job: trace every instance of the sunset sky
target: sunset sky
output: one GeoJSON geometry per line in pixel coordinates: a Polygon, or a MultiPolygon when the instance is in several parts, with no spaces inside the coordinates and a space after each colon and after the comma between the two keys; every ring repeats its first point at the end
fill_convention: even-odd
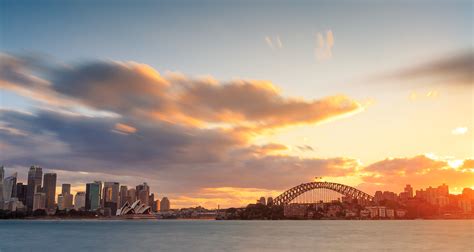
{"type": "Polygon", "coordinates": [[[416,189],[448,183],[451,193],[460,193],[464,187],[474,187],[474,97],[473,74],[474,70],[472,1],[303,1],[207,1],[20,1],[0,1],[0,164],[5,165],[8,174],[18,171],[20,181],[26,181],[28,167],[33,164],[58,173],[58,183],[72,183],[76,191],[85,189],[84,183],[95,180],[116,181],[132,187],[146,180],[157,197],[169,196],[173,207],[202,205],[210,208],[246,205],[261,196],[276,196],[286,189],[319,176],[327,180],[351,185],[371,194],[378,190],[401,191],[408,182],[416,189]]]}

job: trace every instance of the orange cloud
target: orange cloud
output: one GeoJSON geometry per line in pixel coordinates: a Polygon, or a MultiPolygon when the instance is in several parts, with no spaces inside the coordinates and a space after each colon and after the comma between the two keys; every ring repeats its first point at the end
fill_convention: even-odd
{"type": "Polygon", "coordinates": [[[114,129],[115,132],[125,134],[132,134],[136,132],[137,130],[137,129],[129,125],[128,125],[121,123],[116,123],[114,129]]]}

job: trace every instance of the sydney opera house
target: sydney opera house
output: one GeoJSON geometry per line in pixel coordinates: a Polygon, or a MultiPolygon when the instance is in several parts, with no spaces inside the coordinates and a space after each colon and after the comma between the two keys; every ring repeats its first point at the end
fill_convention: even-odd
{"type": "Polygon", "coordinates": [[[150,206],[147,206],[139,201],[141,200],[136,200],[133,204],[129,205],[131,204],[128,202],[125,203],[121,208],[117,210],[116,215],[119,216],[131,215],[138,214],[151,214],[151,210],[150,206]]]}

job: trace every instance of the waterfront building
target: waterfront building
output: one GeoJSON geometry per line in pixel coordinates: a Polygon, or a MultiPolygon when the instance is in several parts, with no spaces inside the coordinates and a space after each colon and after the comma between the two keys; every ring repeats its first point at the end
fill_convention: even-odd
{"type": "Polygon", "coordinates": [[[118,216],[128,215],[135,214],[151,214],[151,210],[150,206],[148,206],[140,202],[142,201],[138,200],[131,204],[127,202],[119,209],[117,210],[115,215],[118,216]]]}
{"type": "Polygon", "coordinates": [[[463,213],[471,213],[472,211],[472,200],[468,199],[461,199],[458,201],[458,205],[460,209],[461,209],[463,213]]]}
{"type": "Polygon", "coordinates": [[[407,184],[404,189],[404,191],[409,199],[412,198],[413,198],[413,189],[410,184],[407,184]]]}
{"type": "Polygon", "coordinates": [[[67,194],[71,194],[71,184],[62,184],[62,193],[60,193],[64,195],[67,194]]]}
{"type": "Polygon", "coordinates": [[[272,206],[273,204],[273,198],[272,197],[268,197],[267,200],[267,204],[268,206],[272,206]]]}
{"type": "Polygon", "coordinates": [[[136,189],[137,199],[141,201],[143,204],[148,205],[149,205],[149,201],[150,189],[147,183],[145,181],[144,183],[136,186],[136,189]]]}
{"type": "Polygon", "coordinates": [[[32,210],[34,211],[40,209],[46,209],[45,205],[46,201],[46,197],[45,193],[41,192],[37,192],[39,193],[35,193],[33,197],[33,205],[32,210]]]}
{"type": "Polygon", "coordinates": [[[58,196],[57,203],[58,210],[63,210],[65,209],[64,204],[64,198],[63,194],[59,194],[58,196]]]}
{"type": "Polygon", "coordinates": [[[3,184],[2,195],[1,197],[3,201],[10,201],[12,197],[14,189],[16,192],[16,185],[17,177],[17,173],[15,172],[14,174],[8,177],[4,178],[2,184],[3,184]]]}
{"type": "Polygon", "coordinates": [[[393,209],[386,209],[386,217],[392,219],[396,218],[395,217],[395,210],[393,209]]]}
{"type": "Polygon", "coordinates": [[[104,182],[103,191],[103,207],[105,208],[109,208],[111,211],[111,215],[115,215],[116,212],[119,204],[120,204],[119,197],[120,190],[120,186],[118,182],[104,182]]]}
{"type": "Polygon", "coordinates": [[[265,197],[259,197],[261,198],[257,200],[257,204],[259,204],[266,205],[266,201],[265,197]]]}
{"type": "Polygon", "coordinates": [[[42,174],[43,176],[42,168],[38,166],[31,166],[28,173],[27,189],[26,202],[27,209],[31,210],[33,207],[35,194],[41,192],[42,180],[42,174]]]}
{"type": "Polygon", "coordinates": [[[100,206],[100,189],[101,185],[98,183],[87,183],[86,186],[86,193],[85,206],[86,210],[94,211],[97,210],[100,206]]]}
{"type": "Polygon", "coordinates": [[[160,211],[169,211],[171,207],[169,199],[167,197],[163,197],[160,203],[160,211]]]}
{"type": "Polygon", "coordinates": [[[26,207],[26,202],[27,186],[20,182],[21,183],[17,183],[16,189],[17,191],[16,196],[20,202],[21,201],[26,207]]]}
{"type": "Polygon", "coordinates": [[[94,181],[94,183],[98,184],[99,188],[99,203],[100,207],[103,207],[104,202],[103,199],[103,182],[101,181],[94,181]]]}
{"type": "Polygon", "coordinates": [[[71,193],[71,184],[62,184],[62,190],[63,201],[63,209],[68,209],[68,210],[73,208],[73,196],[71,193]]]}
{"type": "Polygon", "coordinates": [[[45,194],[45,208],[48,209],[54,209],[55,207],[56,187],[56,183],[57,177],[56,173],[45,173],[43,179],[43,191],[45,194]]]}
{"type": "Polygon", "coordinates": [[[149,195],[148,204],[152,209],[153,207],[153,205],[155,201],[154,198],[154,193],[152,193],[149,195]]]}
{"type": "Polygon", "coordinates": [[[127,193],[128,189],[126,185],[122,185],[121,187],[120,185],[120,194],[119,199],[120,197],[120,202],[119,206],[122,207],[125,203],[126,201],[127,203],[127,193]]]}
{"type": "Polygon", "coordinates": [[[127,195],[127,202],[135,202],[137,198],[136,191],[136,189],[134,188],[130,188],[129,190],[128,188],[127,195]]]}
{"type": "Polygon", "coordinates": [[[153,212],[157,212],[160,211],[160,201],[158,198],[156,201],[155,199],[152,209],[153,212]]]}
{"type": "Polygon", "coordinates": [[[76,210],[80,210],[85,208],[86,194],[86,193],[82,191],[83,192],[77,192],[74,199],[74,207],[76,210]]]}

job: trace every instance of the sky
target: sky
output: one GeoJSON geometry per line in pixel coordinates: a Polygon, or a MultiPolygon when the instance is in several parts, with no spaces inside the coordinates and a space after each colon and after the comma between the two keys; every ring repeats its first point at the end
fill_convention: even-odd
{"type": "Polygon", "coordinates": [[[75,191],[84,190],[84,183],[95,180],[116,181],[132,187],[146,180],[157,197],[168,196],[175,207],[200,205],[212,208],[246,205],[261,196],[275,196],[289,188],[321,175],[325,180],[348,184],[369,193],[379,190],[401,191],[405,184],[420,188],[448,183],[452,193],[460,193],[464,187],[474,187],[474,114],[472,1],[464,1],[219,1],[10,1],[0,0],[0,161],[10,173],[19,172],[19,180],[25,181],[28,167],[35,164],[58,174],[59,183],[72,183],[75,191]]]}

